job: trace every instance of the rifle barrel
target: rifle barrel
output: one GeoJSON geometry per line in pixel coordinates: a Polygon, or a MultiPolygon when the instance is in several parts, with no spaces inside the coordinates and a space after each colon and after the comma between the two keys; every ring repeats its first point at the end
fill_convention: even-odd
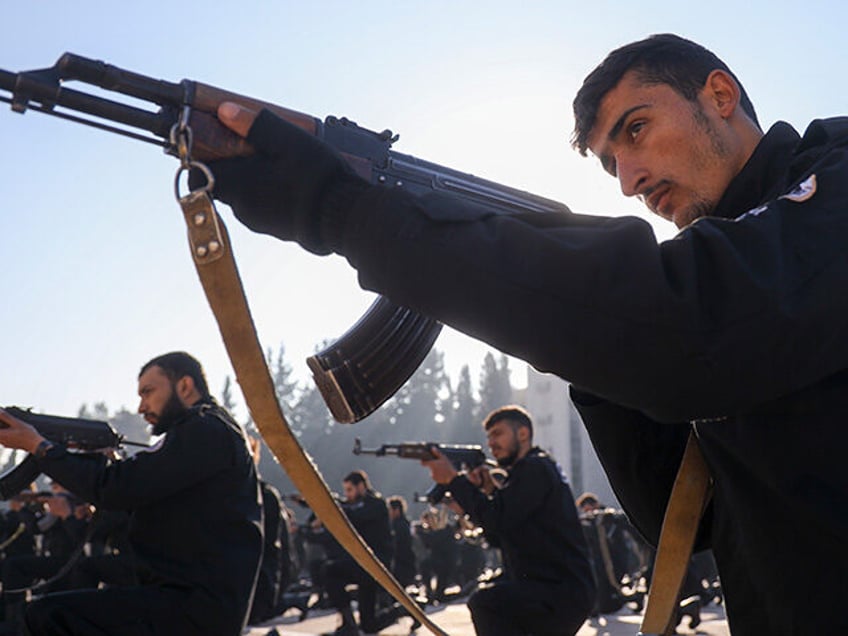
{"type": "Polygon", "coordinates": [[[186,97],[186,89],[183,84],[159,80],[123,69],[110,64],[71,53],[64,53],[54,67],[61,72],[61,77],[68,80],[75,79],[104,89],[118,92],[147,101],[151,101],[161,106],[179,106],[186,97]]]}
{"type": "MultiPolygon", "coordinates": [[[[161,139],[158,145],[164,145],[169,136],[171,127],[176,120],[178,110],[176,106],[164,106],[155,113],[132,105],[93,95],[63,86],[58,76],[49,70],[43,71],[16,73],[0,70],[0,89],[10,92],[10,97],[0,97],[0,101],[9,102],[18,113],[30,108],[43,113],[57,116],[119,133],[130,132],[94,121],[54,111],[57,106],[98,118],[148,132],[161,139]]],[[[117,90],[130,96],[137,96],[143,91],[117,90]]],[[[147,141],[151,139],[137,135],[129,135],[147,141]]],[[[158,103],[165,100],[149,98],[158,103]]]]}

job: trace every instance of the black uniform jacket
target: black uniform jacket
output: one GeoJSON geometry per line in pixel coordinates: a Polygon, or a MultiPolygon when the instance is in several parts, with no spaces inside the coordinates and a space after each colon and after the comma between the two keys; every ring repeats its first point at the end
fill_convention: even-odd
{"type": "Polygon", "coordinates": [[[842,600],[848,559],[848,472],[844,468],[848,403],[848,119],[813,121],[802,139],[786,124],[774,125],[725,194],[714,217],[701,219],[658,245],[647,222],[634,217],[606,218],[568,214],[502,214],[440,194],[416,198],[396,188],[334,184],[326,200],[353,202],[327,210],[320,221],[327,246],[346,257],[358,271],[361,284],[574,383],[591,396],[582,401],[582,411],[616,491],[634,521],[648,537],[656,537],[671,477],[691,421],[695,420],[704,453],[716,480],[710,524],[733,634],[848,633],[842,600]]]}
{"type": "Polygon", "coordinates": [[[38,463],[43,471],[85,500],[105,509],[131,511],[130,539],[137,561],[141,583],[186,589],[185,614],[199,634],[238,635],[246,616],[262,550],[261,509],[256,472],[242,431],[223,409],[210,402],[193,406],[184,418],[174,423],[157,445],[124,461],[110,462],[100,455],[74,455],[56,446],[38,463]]]}
{"type": "Polygon", "coordinates": [[[459,504],[474,522],[482,527],[489,542],[500,548],[504,561],[506,578],[512,580],[530,580],[555,584],[568,583],[569,593],[590,605],[594,597],[594,584],[588,553],[571,490],[559,467],[541,449],[533,448],[511,467],[502,488],[495,490],[491,497],[485,495],[464,476],[459,474],[447,487],[459,504]]]}
{"type": "Polygon", "coordinates": [[[381,496],[369,490],[361,499],[353,502],[346,502],[341,506],[351,523],[369,546],[383,563],[389,565],[392,557],[392,537],[387,504],[381,496]]]}

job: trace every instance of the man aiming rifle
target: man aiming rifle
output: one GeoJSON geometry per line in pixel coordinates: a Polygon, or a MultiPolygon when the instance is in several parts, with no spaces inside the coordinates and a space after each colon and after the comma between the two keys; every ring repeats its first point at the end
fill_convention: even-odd
{"type": "Polygon", "coordinates": [[[596,155],[626,195],[640,197],[649,209],[681,229],[676,238],[658,244],[648,224],[636,218],[601,218],[567,214],[496,214],[484,204],[465,203],[442,193],[416,197],[398,188],[377,188],[361,180],[328,148],[267,112],[256,113],[232,103],[221,105],[218,118],[260,150],[254,157],[212,163],[216,196],[232,206],[238,218],[255,230],[298,242],[316,253],[338,252],[358,269],[360,284],[566,379],[618,498],[638,529],[655,544],[674,479],[691,431],[712,474],[714,496],[701,525],[701,547],[712,546],[725,591],[730,625],[734,635],[836,633],[848,629],[841,607],[841,584],[848,562],[843,542],[848,534],[848,475],[843,467],[844,414],[848,408],[848,295],[848,214],[848,122],[843,118],[814,121],[803,136],[781,121],[764,133],[742,85],[726,64],[705,48],[677,36],[661,34],[613,51],[586,79],[574,103],[576,149],[596,155]],[[813,524],[806,513],[812,498],[819,512],[813,524]]]}
{"type": "Polygon", "coordinates": [[[0,409],[0,445],[30,451],[40,471],[61,482],[82,498],[103,509],[127,510],[131,513],[130,540],[134,552],[136,585],[47,595],[32,603],[25,614],[28,632],[42,636],[116,636],[216,634],[237,636],[245,625],[262,550],[261,512],[257,477],[244,434],[231,417],[211,398],[200,363],[184,352],[173,352],[155,358],[143,366],[138,378],[139,410],[157,435],[164,436],[157,445],[126,460],[112,461],[101,455],[72,455],[62,444],[49,441],[34,428],[0,409]]]}
{"type": "Polygon", "coordinates": [[[467,602],[478,636],[518,636],[529,633],[542,635],[573,634],[581,627],[593,606],[595,587],[587,550],[570,488],[559,468],[542,450],[532,444],[533,427],[529,414],[518,406],[507,406],[492,412],[483,423],[490,450],[500,466],[509,472],[502,487],[495,487],[484,464],[462,475],[438,449],[434,449],[435,459],[421,461],[430,469],[433,480],[447,488],[455,500],[473,522],[480,525],[490,543],[502,550],[505,572],[495,583],[474,593],[467,602]]]}

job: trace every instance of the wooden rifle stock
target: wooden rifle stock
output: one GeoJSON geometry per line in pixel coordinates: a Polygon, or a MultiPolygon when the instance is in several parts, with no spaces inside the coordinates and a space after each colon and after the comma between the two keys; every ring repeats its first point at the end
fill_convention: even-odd
{"type": "MultiPolygon", "coordinates": [[[[364,179],[380,186],[405,189],[417,194],[438,191],[479,203],[498,213],[569,212],[563,204],[400,153],[390,149],[398,137],[387,130],[379,133],[361,127],[344,118],[328,117],[323,121],[303,113],[190,80],[174,83],[148,77],[97,61],[66,52],[53,67],[21,73],[0,72],[0,91],[9,91],[10,97],[0,96],[17,112],[36,110],[159,145],[171,154],[177,154],[171,132],[186,113],[192,134],[192,158],[201,161],[252,154],[251,145],[217,122],[216,113],[220,103],[230,100],[255,110],[267,109],[334,147],[364,179]],[[62,86],[65,81],[78,81],[158,105],[158,111],[150,111],[62,86]],[[96,117],[94,121],[65,111],[96,117]],[[115,126],[103,124],[101,120],[115,122],[115,126]]],[[[438,322],[380,297],[338,341],[307,360],[318,387],[335,419],[346,424],[362,420],[395,394],[427,356],[442,326],[438,322]]]]}

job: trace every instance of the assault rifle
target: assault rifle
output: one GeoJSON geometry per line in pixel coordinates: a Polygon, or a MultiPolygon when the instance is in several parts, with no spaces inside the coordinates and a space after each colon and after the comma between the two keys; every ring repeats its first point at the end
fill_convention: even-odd
{"type": "MultiPolygon", "coordinates": [[[[78,451],[93,451],[118,448],[125,444],[145,446],[144,444],[126,441],[108,422],[81,418],[71,418],[37,413],[16,407],[3,407],[7,413],[31,425],[46,439],[78,451]]],[[[35,457],[28,455],[21,463],[0,475],[0,500],[6,500],[20,493],[40,475],[35,457]]],[[[0,427],[6,428],[5,424],[0,423],[0,427]]]]}
{"type": "MultiPolygon", "coordinates": [[[[361,442],[357,437],[353,450],[354,455],[371,455],[379,457],[394,456],[406,459],[414,459],[427,461],[437,459],[432,449],[436,449],[450,461],[457,470],[471,470],[485,464],[496,466],[495,462],[486,458],[481,445],[454,445],[429,442],[409,442],[397,444],[384,444],[374,449],[362,449],[361,442]]],[[[436,505],[444,499],[448,491],[447,486],[436,483],[424,493],[423,498],[432,505],[436,505]]]]}
{"type": "MultiPolygon", "coordinates": [[[[216,118],[218,104],[232,100],[254,110],[266,108],[333,146],[363,178],[386,187],[402,188],[418,194],[439,191],[479,203],[496,213],[511,214],[526,212],[569,212],[565,205],[391,150],[398,137],[390,131],[375,132],[361,127],[346,118],[327,117],[323,122],[315,117],[190,80],[175,83],[152,78],[67,52],[52,67],[19,73],[0,70],[0,91],[8,91],[10,97],[0,96],[17,113],[34,110],[160,146],[168,153],[179,157],[188,137],[193,163],[252,153],[248,143],[221,125],[216,118]],[[68,88],[66,82],[80,82],[152,104],[158,110],[150,110],[68,88]]],[[[433,345],[441,327],[438,322],[380,297],[338,341],[306,360],[317,385],[335,419],[343,423],[356,422],[370,414],[397,391],[416,370],[433,345]]]]}

